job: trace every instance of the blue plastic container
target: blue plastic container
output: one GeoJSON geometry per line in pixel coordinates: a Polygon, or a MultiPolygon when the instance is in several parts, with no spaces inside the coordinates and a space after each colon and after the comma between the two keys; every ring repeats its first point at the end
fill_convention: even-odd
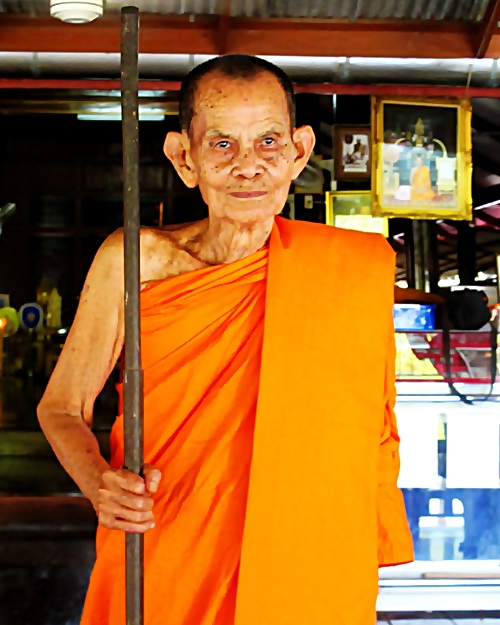
{"type": "Polygon", "coordinates": [[[399,331],[429,331],[435,329],[435,305],[407,304],[395,304],[393,310],[395,329],[399,331]]]}

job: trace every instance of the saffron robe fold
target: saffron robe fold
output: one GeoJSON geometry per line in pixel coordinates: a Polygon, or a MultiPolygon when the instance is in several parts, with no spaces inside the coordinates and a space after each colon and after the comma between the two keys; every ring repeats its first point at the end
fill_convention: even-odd
{"type": "MultiPolygon", "coordinates": [[[[394,342],[392,318],[394,255],[381,237],[277,218],[268,248],[236,263],[208,268],[150,285],[141,295],[145,412],[145,461],[161,469],[163,476],[154,504],[156,527],[145,536],[145,623],[151,625],[373,625],[378,584],[377,567],[411,561],[413,553],[402,497],[396,485],[399,470],[398,437],[394,414],[394,342]]],[[[81,625],[124,625],[124,534],[99,527],[96,559],[81,625]]],[[[123,465],[123,421],[119,416],[111,434],[112,465],[123,465]]]]}

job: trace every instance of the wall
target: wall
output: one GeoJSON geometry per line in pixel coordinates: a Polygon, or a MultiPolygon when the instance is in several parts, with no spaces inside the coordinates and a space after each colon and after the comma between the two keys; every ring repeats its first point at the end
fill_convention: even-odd
{"type": "MultiPolygon", "coordinates": [[[[16,214],[5,224],[0,240],[0,292],[11,294],[11,304],[16,307],[35,299],[37,286],[44,275],[53,280],[63,297],[64,316],[67,323],[71,320],[83,282],[95,252],[106,236],[122,224],[122,163],[121,124],[117,122],[87,122],[68,115],[32,115],[0,118],[2,149],[0,157],[0,205],[14,201],[17,206],[16,214]]],[[[147,226],[159,225],[160,204],[163,204],[163,224],[178,223],[203,218],[207,211],[197,190],[186,190],[163,154],[163,141],[168,130],[176,128],[177,119],[167,117],[164,122],[142,122],[140,128],[141,150],[141,222],[147,226]]]]}

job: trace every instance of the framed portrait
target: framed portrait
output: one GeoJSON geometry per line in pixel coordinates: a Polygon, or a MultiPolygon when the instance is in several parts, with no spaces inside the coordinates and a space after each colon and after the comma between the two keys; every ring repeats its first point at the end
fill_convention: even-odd
{"type": "Polygon", "coordinates": [[[400,100],[373,97],[372,102],[372,124],[374,135],[374,150],[372,162],[373,215],[422,219],[444,219],[467,220],[472,218],[471,178],[472,174],[471,149],[471,109],[469,101],[424,99],[412,99],[400,100]]]}
{"type": "Polygon", "coordinates": [[[367,179],[371,177],[371,154],[372,150],[371,135],[371,128],[368,126],[350,127],[338,125],[334,129],[335,137],[335,149],[334,154],[335,178],[338,180],[344,180],[364,178],[367,179]]]}
{"type": "Polygon", "coordinates": [[[372,193],[369,191],[346,191],[344,192],[330,192],[326,193],[326,224],[332,226],[347,229],[380,234],[387,238],[389,233],[388,217],[372,216],[372,193]]]}

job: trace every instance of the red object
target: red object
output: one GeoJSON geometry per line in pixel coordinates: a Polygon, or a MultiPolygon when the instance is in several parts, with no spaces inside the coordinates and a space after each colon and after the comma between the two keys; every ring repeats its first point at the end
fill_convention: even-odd
{"type": "MultiPolygon", "coordinates": [[[[500,88],[471,88],[452,86],[411,85],[367,84],[304,83],[295,83],[295,93],[307,93],[323,95],[388,95],[396,97],[401,96],[422,96],[477,97],[500,98],[500,88]]],[[[66,79],[0,78],[0,89],[81,90],[115,91],[120,89],[120,82],[116,80],[104,79],[66,79]]],[[[181,81],[169,81],[141,80],[139,84],[139,90],[174,91],[180,91],[181,81]]]]}
{"type": "MultiPolygon", "coordinates": [[[[489,332],[450,332],[450,361],[451,381],[463,383],[489,383],[489,369],[485,377],[478,378],[471,374],[471,363],[466,362],[461,352],[478,350],[484,359],[488,358],[491,350],[491,336],[489,332]]],[[[412,347],[413,354],[420,360],[429,359],[439,374],[445,379],[447,378],[446,362],[443,350],[442,332],[433,334],[423,333],[418,334],[427,341],[429,348],[412,347]]],[[[485,365],[489,366],[488,361],[481,364],[480,369],[485,370],[485,365]]],[[[471,360],[473,355],[471,352],[471,360]]]]}

